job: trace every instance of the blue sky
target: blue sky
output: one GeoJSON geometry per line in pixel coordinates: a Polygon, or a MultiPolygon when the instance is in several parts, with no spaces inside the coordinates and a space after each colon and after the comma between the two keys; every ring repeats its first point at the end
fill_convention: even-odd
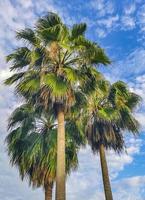
{"type": "MultiPolygon", "coordinates": [[[[141,125],[140,133],[140,137],[135,138],[126,132],[126,138],[127,152],[120,156],[113,153],[115,152],[107,152],[108,163],[115,200],[145,200],[145,163],[144,159],[145,155],[145,133],[145,80],[145,0],[107,0],[57,0],[1,0],[0,3],[0,120],[1,124],[0,133],[0,150],[1,154],[0,159],[0,199],[7,200],[26,200],[24,199],[40,200],[43,196],[42,188],[34,190],[28,187],[27,181],[21,182],[17,169],[13,168],[9,165],[9,160],[6,153],[6,148],[4,143],[4,139],[7,133],[6,129],[7,119],[12,110],[20,103],[13,95],[13,88],[7,88],[2,85],[3,80],[10,75],[7,64],[5,62],[5,56],[21,44],[15,40],[15,35],[14,31],[24,28],[27,26],[32,27],[38,17],[43,15],[48,11],[52,11],[58,13],[67,25],[71,26],[73,23],[86,22],[88,25],[87,37],[92,40],[100,44],[106,51],[112,61],[112,65],[107,68],[99,68],[105,75],[107,79],[113,82],[120,79],[128,83],[131,90],[139,94],[143,99],[141,106],[137,110],[135,114],[141,125]]],[[[80,162],[78,171],[74,172],[67,180],[67,199],[72,200],[92,200],[99,199],[104,200],[99,159],[97,155],[93,156],[89,148],[82,149],[79,154],[79,158],[80,162]]]]}

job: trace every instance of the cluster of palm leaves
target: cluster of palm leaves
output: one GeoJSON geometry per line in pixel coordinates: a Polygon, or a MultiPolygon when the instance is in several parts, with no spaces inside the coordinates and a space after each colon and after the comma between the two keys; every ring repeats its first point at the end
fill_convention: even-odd
{"type": "Polygon", "coordinates": [[[125,145],[123,133],[126,130],[135,134],[138,133],[139,125],[133,114],[136,107],[140,101],[140,97],[130,91],[124,82],[119,81],[111,85],[98,70],[98,65],[109,65],[111,62],[101,47],[97,44],[87,39],[85,33],[87,28],[86,23],[76,24],[69,28],[62,22],[58,15],[50,13],[39,19],[35,25],[34,29],[27,28],[21,31],[17,32],[17,39],[22,41],[26,45],[17,49],[11,54],[7,56],[7,60],[11,65],[10,69],[15,73],[4,82],[8,85],[14,85],[15,93],[22,99],[22,103],[11,115],[8,126],[9,133],[6,139],[8,148],[8,152],[12,165],[17,165],[22,179],[27,178],[33,187],[38,187],[43,186],[45,193],[45,200],[52,200],[52,191],[54,183],[56,183],[56,200],[65,200],[66,196],[65,185],[66,181],[66,177],[73,170],[77,169],[78,163],[77,155],[80,148],[88,143],[91,147],[94,153],[99,152],[102,169],[103,180],[106,200],[113,200],[109,178],[105,153],[105,149],[112,149],[119,153],[125,149],[125,145]]]}

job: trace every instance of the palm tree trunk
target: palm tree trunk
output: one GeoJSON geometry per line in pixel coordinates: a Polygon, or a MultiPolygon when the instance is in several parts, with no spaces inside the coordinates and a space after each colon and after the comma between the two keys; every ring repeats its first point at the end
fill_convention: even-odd
{"type": "Polygon", "coordinates": [[[45,186],[45,200],[52,200],[52,193],[53,187],[53,183],[47,183],[45,186]]]}
{"type": "Polygon", "coordinates": [[[100,150],[100,157],[101,165],[102,173],[104,188],[106,200],[113,200],[113,198],[111,188],[109,177],[107,164],[105,152],[104,146],[102,143],[100,146],[99,152],[100,150]]]}
{"type": "Polygon", "coordinates": [[[65,132],[64,115],[64,110],[62,105],[57,105],[57,114],[58,126],[57,143],[57,159],[56,176],[56,200],[65,200],[65,132]]]}

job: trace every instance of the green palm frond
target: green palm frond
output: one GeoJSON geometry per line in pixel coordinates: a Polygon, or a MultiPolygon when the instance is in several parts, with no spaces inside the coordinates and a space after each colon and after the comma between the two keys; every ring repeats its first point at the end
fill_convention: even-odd
{"type": "Polygon", "coordinates": [[[81,24],[77,24],[73,25],[71,32],[71,39],[75,39],[82,35],[84,35],[87,28],[87,27],[86,23],[79,23],[81,24]]]}
{"type": "Polygon", "coordinates": [[[127,102],[126,104],[128,108],[129,107],[132,111],[140,104],[141,100],[142,100],[140,96],[132,92],[131,91],[128,97],[127,102]]]}
{"type": "Polygon", "coordinates": [[[82,36],[77,37],[74,41],[75,43],[74,49],[75,48],[76,48],[80,50],[81,55],[83,58],[83,60],[90,64],[92,64],[96,65],[101,64],[106,65],[111,64],[111,62],[107,55],[106,55],[104,50],[101,48],[95,43],[88,40],[84,37],[82,36]]]}
{"type": "Polygon", "coordinates": [[[128,87],[126,83],[122,81],[119,81],[115,82],[113,85],[112,83],[112,88],[115,88],[119,90],[120,91],[122,91],[122,93],[126,93],[128,89],[128,87]]]}
{"type": "Polygon", "coordinates": [[[116,121],[120,119],[121,118],[120,113],[116,110],[114,110],[114,108],[107,106],[109,107],[99,108],[99,109],[97,113],[97,117],[100,119],[105,120],[109,122],[113,122],[113,120],[116,121]]]}
{"type": "Polygon", "coordinates": [[[59,41],[59,36],[61,27],[62,26],[58,24],[58,25],[51,28],[46,29],[39,31],[39,34],[42,39],[43,37],[43,39],[45,43],[46,44],[50,43],[52,41],[59,41]]]}
{"type": "Polygon", "coordinates": [[[10,133],[6,138],[6,142],[9,144],[8,147],[10,151],[9,152],[10,154],[12,147],[13,149],[13,145],[15,145],[15,141],[16,143],[18,139],[19,140],[21,136],[21,132],[22,134],[21,129],[20,127],[19,127],[15,129],[10,132],[10,133]]]}
{"type": "Polygon", "coordinates": [[[57,41],[63,41],[68,33],[68,30],[66,26],[61,24],[58,24],[53,27],[47,28],[48,29],[43,29],[39,31],[39,35],[43,40],[47,46],[50,42],[57,41]]]}
{"type": "Polygon", "coordinates": [[[124,82],[120,81],[115,82],[112,86],[111,85],[110,92],[108,98],[111,103],[115,106],[118,107],[118,106],[121,107],[125,105],[123,104],[125,104],[128,97],[129,93],[127,86],[124,82]]]}
{"type": "Polygon", "coordinates": [[[47,29],[51,27],[53,27],[59,24],[62,24],[60,17],[56,14],[51,12],[48,12],[48,14],[41,18],[39,18],[36,24],[36,29],[38,30],[47,29]]]}
{"type": "Polygon", "coordinates": [[[125,107],[120,110],[121,116],[121,121],[120,119],[119,124],[121,128],[129,131],[135,134],[138,133],[139,133],[139,127],[140,127],[139,123],[135,118],[127,107],[125,107]]]}
{"type": "Polygon", "coordinates": [[[41,65],[42,65],[44,57],[44,51],[43,53],[42,49],[38,48],[35,48],[35,49],[31,51],[31,55],[30,56],[31,60],[30,64],[31,68],[34,67],[39,67],[39,69],[41,65]]]}
{"type": "Polygon", "coordinates": [[[26,66],[30,63],[30,50],[26,47],[22,47],[17,49],[11,54],[10,54],[6,57],[6,61],[8,62],[12,61],[12,65],[10,69],[11,70],[19,69],[19,68],[21,69],[26,66]]]}
{"type": "Polygon", "coordinates": [[[83,66],[81,69],[81,73],[82,79],[80,79],[80,85],[83,92],[87,95],[88,95],[95,91],[97,87],[102,87],[103,90],[103,84],[105,79],[104,79],[103,75],[94,68],[90,66],[89,67],[87,66],[83,66]]]}
{"type": "Polygon", "coordinates": [[[67,80],[62,79],[64,78],[60,76],[56,76],[55,74],[47,74],[45,77],[45,84],[51,92],[52,94],[52,98],[55,97],[53,98],[57,97],[55,98],[61,98],[65,97],[68,91],[68,85],[66,81],[67,80]]]}
{"type": "Polygon", "coordinates": [[[120,81],[119,81],[115,83],[114,83],[111,88],[109,98],[108,98],[109,100],[112,104],[114,108],[114,109],[118,109],[119,113],[120,111],[121,118],[119,124],[120,122],[120,127],[125,130],[127,130],[133,133],[138,133],[139,128],[139,124],[137,120],[134,118],[133,113],[134,109],[136,108],[139,103],[141,99],[140,98],[137,94],[130,92],[127,86],[124,82],[120,81]]]}
{"type": "Polygon", "coordinates": [[[28,129],[32,129],[34,126],[35,119],[34,116],[36,115],[33,108],[28,104],[23,104],[23,105],[15,109],[11,115],[9,119],[8,128],[9,129],[13,129],[16,125],[20,125],[24,127],[24,126],[28,128],[28,129]]]}
{"type": "Polygon", "coordinates": [[[17,82],[18,81],[19,81],[24,78],[25,74],[25,72],[19,72],[21,73],[16,73],[10,77],[5,80],[4,83],[7,85],[11,85],[17,82]]]}
{"type": "Polygon", "coordinates": [[[93,64],[97,64],[95,65],[101,64],[106,65],[111,64],[111,61],[105,53],[105,51],[101,48],[96,46],[95,50],[91,57],[91,63],[93,64]]]}
{"type": "Polygon", "coordinates": [[[75,120],[66,121],[66,135],[68,135],[68,137],[69,141],[76,145],[76,147],[80,148],[80,146],[85,145],[86,140],[85,139],[84,131],[84,127],[80,121],[79,119],[75,120]]]}
{"type": "Polygon", "coordinates": [[[39,40],[36,36],[35,32],[31,29],[30,28],[26,28],[26,29],[19,31],[16,33],[16,37],[18,40],[22,40],[27,43],[31,45],[37,46],[37,43],[38,45],[40,41],[39,40]]]}
{"type": "Polygon", "coordinates": [[[73,106],[72,106],[68,115],[68,119],[70,117],[72,119],[76,119],[77,121],[78,117],[79,119],[83,110],[83,107],[84,109],[86,105],[87,107],[87,100],[88,100],[86,95],[81,91],[77,91],[74,93],[75,97],[75,102],[73,106]]]}
{"type": "Polygon", "coordinates": [[[24,96],[22,95],[26,96],[24,95],[28,93],[31,94],[32,94],[40,89],[40,78],[38,74],[37,73],[37,72],[31,70],[30,72],[26,74],[23,80],[20,80],[22,81],[18,83],[16,87],[16,92],[21,95],[24,96]]]}
{"type": "Polygon", "coordinates": [[[63,70],[65,74],[65,77],[67,77],[67,79],[70,83],[74,84],[78,82],[77,81],[79,82],[81,77],[81,75],[77,69],[72,69],[71,67],[67,66],[66,68],[65,66],[63,70]]]}

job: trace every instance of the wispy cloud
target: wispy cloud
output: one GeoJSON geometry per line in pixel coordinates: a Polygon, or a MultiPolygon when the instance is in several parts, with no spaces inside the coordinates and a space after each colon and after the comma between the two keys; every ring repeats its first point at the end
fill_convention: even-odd
{"type": "Polygon", "coordinates": [[[113,1],[98,0],[92,0],[91,3],[89,1],[89,5],[90,5],[92,9],[96,10],[98,12],[97,14],[101,17],[102,17],[108,14],[113,14],[115,10],[114,4],[113,1]]]}
{"type": "Polygon", "coordinates": [[[125,58],[120,60],[119,58],[113,62],[111,67],[110,68],[106,70],[106,77],[112,82],[114,82],[120,79],[125,81],[128,82],[132,81],[132,83],[135,81],[138,76],[145,74],[145,67],[144,69],[145,63],[145,52],[144,48],[141,47],[134,49],[132,52],[125,54],[125,58]]]}
{"type": "Polygon", "coordinates": [[[126,6],[125,5],[124,12],[127,16],[128,15],[134,14],[134,13],[136,10],[136,4],[134,3],[131,4],[126,6]]]}
{"type": "Polygon", "coordinates": [[[143,200],[145,196],[144,195],[145,176],[134,176],[136,177],[125,178],[121,180],[115,182],[114,185],[114,186],[116,189],[115,199],[118,200],[124,199],[127,200],[143,200]]]}
{"type": "MultiPolygon", "coordinates": [[[[127,31],[133,29],[135,29],[137,26],[137,15],[134,14],[137,12],[137,3],[140,3],[136,1],[128,4],[129,3],[121,2],[123,3],[119,6],[122,6],[120,12],[114,2],[115,1],[98,0],[94,0],[96,1],[91,1],[90,7],[94,10],[96,10],[96,16],[98,16],[98,20],[96,23],[96,32],[97,32],[99,37],[105,37],[110,33],[114,31],[118,31],[120,30],[127,31]]],[[[140,26],[143,30],[144,8],[140,8],[138,12],[140,16],[140,26]]]]}
{"type": "MultiPolygon", "coordinates": [[[[140,28],[140,32],[143,36],[145,32],[145,4],[141,6],[137,13],[137,21],[138,19],[137,23],[138,21],[138,25],[140,28]]],[[[143,39],[145,39],[144,36],[143,39]]]]}
{"type": "Polygon", "coordinates": [[[119,16],[117,15],[113,16],[109,16],[108,18],[98,20],[97,23],[99,25],[103,25],[104,27],[110,29],[108,28],[112,28],[112,25],[113,27],[115,23],[119,20],[119,16]]]}
{"type": "Polygon", "coordinates": [[[103,18],[97,20],[96,23],[96,32],[100,38],[106,37],[109,33],[117,28],[118,25],[119,27],[118,21],[119,23],[119,16],[117,15],[113,15],[115,16],[110,16],[103,18]]]}
{"type": "Polygon", "coordinates": [[[122,29],[125,30],[129,30],[135,28],[136,24],[136,22],[134,18],[135,17],[127,16],[122,16],[121,21],[123,25],[122,29]]]}

